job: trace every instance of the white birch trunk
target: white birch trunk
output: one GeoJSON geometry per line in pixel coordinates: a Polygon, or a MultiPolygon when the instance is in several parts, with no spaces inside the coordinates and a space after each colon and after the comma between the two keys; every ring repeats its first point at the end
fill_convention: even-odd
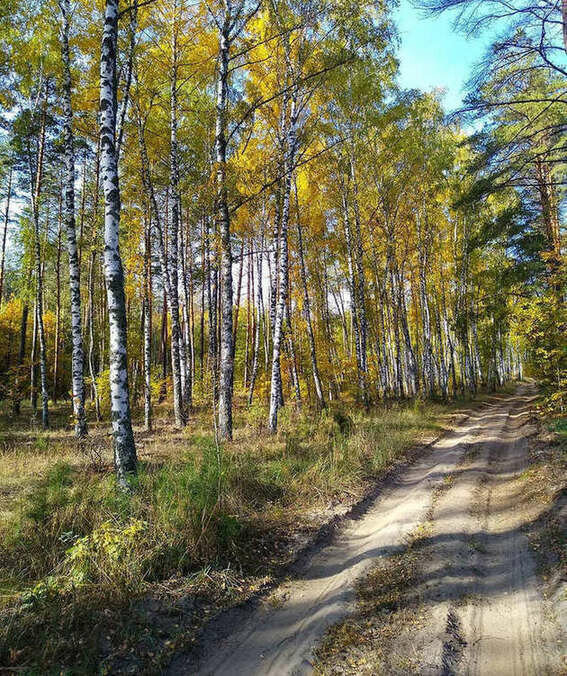
{"type": "Polygon", "coordinates": [[[275,433],[277,429],[277,416],[280,403],[281,380],[280,359],[288,290],[289,263],[288,258],[288,231],[291,185],[297,147],[296,135],[297,115],[296,92],[292,98],[289,124],[285,148],[286,150],[284,161],[284,187],[279,240],[280,246],[278,266],[278,277],[279,287],[273,338],[271,385],[269,420],[268,424],[270,432],[275,433]]]}
{"type": "Polygon", "coordinates": [[[232,439],[232,408],[234,369],[233,330],[233,303],[232,254],[230,234],[230,222],[226,181],[226,154],[227,150],[226,131],[226,105],[228,89],[228,73],[230,44],[229,35],[231,19],[230,12],[226,10],[224,25],[220,35],[216,111],[216,132],[215,136],[217,196],[216,214],[220,236],[221,252],[221,316],[220,339],[220,368],[218,418],[220,436],[224,439],[232,439]]]}
{"type": "Polygon", "coordinates": [[[48,386],[47,379],[46,339],[43,320],[43,273],[41,255],[41,247],[39,225],[39,203],[42,185],[45,143],[47,94],[46,90],[42,113],[35,181],[35,186],[32,191],[32,213],[34,229],[34,239],[36,274],[36,323],[39,340],[39,354],[40,380],[42,400],[42,425],[45,430],[49,427],[48,386]]]}
{"type": "Polygon", "coordinates": [[[73,115],[71,101],[71,76],[69,42],[70,0],[59,0],[63,21],[61,40],[61,48],[63,64],[63,127],[65,168],[64,195],[64,208],[63,212],[66,234],[69,266],[70,307],[72,343],[72,397],[76,436],[81,438],[87,435],[87,428],[84,403],[85,397],[83,370],[84,358],[81,315],[80,269],[76,238],[75,218],[74,165],[74,144],[72,124],[73,115]]]}
{"type": "Polygon", "coordinates": [[[100,70],[100,120],[101,168],[105,208],[104,221],[104,270],[106,285],[109,322],[110,387],[111,393],[111,412],[114,441],[114,458],[119,485],[126,488],[128,475],[136,472],[137,459],[131,420],[127,363],[127,326],[123,268],[119,247],[120,201],[118,167],[115,143],[116,123],[116,73],[118,9],[118,0],[106,0],[104,25],[102,38],[100,70]]]}

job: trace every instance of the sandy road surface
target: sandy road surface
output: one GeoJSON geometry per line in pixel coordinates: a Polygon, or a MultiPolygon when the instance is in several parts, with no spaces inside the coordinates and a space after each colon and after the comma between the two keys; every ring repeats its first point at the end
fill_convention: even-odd
{"type": "Polygon", "coordinates": [[[413,655],[419,654],[421,674],[560,674],[559,633],[540,596],[527,540],[521,531],[522,519],[515,509],[514,479],[524,466],[530,429],[526,408],[530,398],[530,389],[524,385],[515,395],[496,398],[439,441],[388,486],[362,518],[352,521],[330,544],[315,554],[298,577],[277,590],[282,604],[265,604],[251,611],[236,609],[208,632],[199,657],[179,655],[171,664],[169,674],[208,674],[237,676],[303,674],[312,672],[312,651],[329,626],[347,616],[354,602],[353,583],[376,559],[403,550],[405,537],[428,516],[433,515],[434,528],[426,566],[424,602],[428,604],[428,621],[412,646],[413,655]]]}

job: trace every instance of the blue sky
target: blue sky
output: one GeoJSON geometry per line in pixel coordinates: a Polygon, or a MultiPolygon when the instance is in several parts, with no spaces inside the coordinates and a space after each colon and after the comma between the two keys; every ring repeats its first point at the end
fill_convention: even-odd
{"type": "Polygon", "coordinates": [[[464,93],[463,88],[470,75],[472,68],[482,57],[488,42],[487,38],[469,38],[452,28],[453,12],[448,12],[434,18],[424,18],[421,11],[412,6],[410,0],[400,0],[400,7],[394,14],[401,41],[399,53],[400,65],[400,82],[403,87],[430,90],[434,88],[442,88],[446,90],[444,101],[445,109],[449,111],[459,107],[464,93]]]}

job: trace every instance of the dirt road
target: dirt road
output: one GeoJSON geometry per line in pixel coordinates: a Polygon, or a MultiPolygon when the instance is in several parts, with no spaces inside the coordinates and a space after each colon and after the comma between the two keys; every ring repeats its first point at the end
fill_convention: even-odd
{"type": "Polygon", "coordinates": [[[421,674],[560,674],[560,632],[539,591],[534,563],[522,528],[525,518],[517,507],[521,502],[515,479],[526,463],[529,436],[533,433],[527,407],[532,393],[528,386],[522,386],[515,395],[496,397],[435,444],[387,488],[361,518],[353,521],[327,546],[317,553],[306,565],[300,577],[282,585],[270,601],[250,612],[240,609],[228,614],[208,633],[197,664],[194,657],[180,656],[169,667],[172,674],[258,675],[307,674],[313,670],[313,650],[329,626],[349,615],[354,603],[353,583],[378,559],[404,550],[406,537],[426,519],[434,524],[424,553],[427,557],[419,601],[427,610],[427,620],[412,638],[411,646],[402,642],[393,649],[411,651],[412,666],[421,674]]]}

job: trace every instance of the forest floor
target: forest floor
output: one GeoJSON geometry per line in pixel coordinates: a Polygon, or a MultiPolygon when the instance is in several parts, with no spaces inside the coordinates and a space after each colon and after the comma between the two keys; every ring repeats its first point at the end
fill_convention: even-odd
{"type": "Polygon", "coordinates": [[[567,604],[565,578],[566,472],[565,443],[546,437],[533,418],[534,386],[522,384],[514,394],[491,396],[485,404],[382,487],[379,496],[351,517],[334,537],[311,555],[293,577],[276,588],[260,604],[242,606],[223,614],[208,626],[198,651],[179,655],[169,666],[169,674],[300,674],[304,673],[337,674],[561,674],[566,673],[564,634],[567,604]]]}
{"type": "Polygon", "coordinates": [[[564,419],[554,431],[533,422],[531,385],[522,385],[522,391],[479,396],[475,402],[390,404],[366,413],[344,402],[324,414],[286,408],[276,438],[264,434],[265,410],[237,408],[235,440],[218,451],[211,436],[208,411],[195,409],[190,428],[178,433],[170,428],[167,406],[156,411],[156,429],[150,434],[136,428],[141,471],[135,491],[127,498],[115,491],[107,426],[92,424],[89,442],[78,448],[70,433],[67,407],[54,408],[53,429],[46,433],[31,428],[25,414],[18,422],[0,415],[0,642],[0,672],[61,673],[303,673],[450,673],[458,665],[481,665],[494,644],[482,639],[486,630],[494,633],[500,614],[519,610],[512,629],[528,633],[526,673],[544,673],[544,652],[552,673],[560,673],[553,612],[565,615],[564,591],[558,571],[565,568],[564,492],[567,440],[564,419]]]}
{"type": "Polygon", "coordinates": [[[334,402],[322,413],[288,404],[281,414],[277,436],[266,434],[267,411],[259,403],[248,409],[243,398],[235,407],[235,439],[217,448],[212,431],[212,410],[197,400],[187,429],[174,431],[167,403],[156,407],[153,432],[135,427],[140,469],[134,490],[126,496],[115,488],[108,424],[91,420],[88,439],[80,445],[73,439],[69,404],[51,406],[51,430],[44,432],[25,406],[19,419],[0,407],[0,671],[94,673],[159,673],[174,657],[194,646],[206,622],[227,607],[258,602],[329,540],[354,505],[356,510],[372,501],[393,468],[418,455],[471,406],[471,402],[387,402],[366,413],[350,401],[334,402]]]}

